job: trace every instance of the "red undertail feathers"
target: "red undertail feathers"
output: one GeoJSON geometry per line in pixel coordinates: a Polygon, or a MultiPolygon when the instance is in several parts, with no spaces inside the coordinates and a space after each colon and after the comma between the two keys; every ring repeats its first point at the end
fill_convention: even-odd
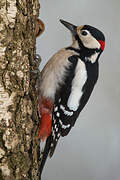
{"type": "Polygon", "coordinates": [[[40,112],[41,118],[40,130],[38,136],[38,138],[42,139],[43,141],[47,139],[50,135],[51,134],[52,118],[52,114],[53,104],[51,100],[50,99],[42,98],[41,102],[40,103],[40,110],[39,108],[40,112]]]}

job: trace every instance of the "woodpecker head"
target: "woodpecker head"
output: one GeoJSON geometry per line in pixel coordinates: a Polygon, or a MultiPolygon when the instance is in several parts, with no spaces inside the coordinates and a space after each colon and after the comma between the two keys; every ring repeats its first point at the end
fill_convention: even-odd
{"type": "Polygon", "coordinates": [[[103,33],[99,30],[89,25],[77,26],[74,25],[70,23],[63,20],[60,20],[61,23],[68,28],[71,32],[73,37],[73,41],[76,41],[78,44],[79,48],[92,50],[98,52],[102,52],[104,50],[105,44],[105,38],[103,33]]]}

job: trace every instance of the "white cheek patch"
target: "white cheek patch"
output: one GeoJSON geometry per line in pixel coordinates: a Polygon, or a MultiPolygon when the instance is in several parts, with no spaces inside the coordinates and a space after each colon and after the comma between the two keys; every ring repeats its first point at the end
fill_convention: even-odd
{"type": "Polygon", "coordinates": [[[68,100],[67,106],[68,106],[70,110],[76,111],[78,109],[80,100],[82,96],[83,92],[82,89],[87,79],[87,73],[86,68],[84,62],[83,62],[80,60],[78,60],[77,67],[76,66],[75,76],[72,82],[72,86],[71,93],[68,100]]]}
{"type": "Polygon", "coordinates": [[[80,35],[80,39],[81,39],[84,46],[91,49],[100,49],[100,47],[101,47],[99,42],[89,33],[87,36],[84,36],[80,35]]]}

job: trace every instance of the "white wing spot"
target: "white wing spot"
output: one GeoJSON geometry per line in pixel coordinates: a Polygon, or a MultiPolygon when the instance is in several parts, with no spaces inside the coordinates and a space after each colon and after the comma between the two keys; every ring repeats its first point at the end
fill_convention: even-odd
{"type": "Polygon", "coordinates": [[[55,123],[55,131],[57,129],[57,125],[55,123]]]}
{"type": "Polygon", "coordinates": [[[51,143],[51,147],[53,147],[53,143],[51,143]]]}
{"type": "Polygon", "coordinates": [[[59,100],[59,104],[61,101],[61,97],[59,100]]]}
{"type": "Polygon", "coordinates": [[[57,133],[58,129],[58,128],[56,124],[55,125],[55,130],[57,133]]]}
{"type": "Polygon", "coordinates": [[[58,106],[56,106],[54,110],[55,113],[58,109],[58,106]]]}
{"type": "Polygon", "coordinates": [[[59,122],[61,125],[62,127],[63,124],[61,120],[59,120],[59,122]]]}
{"type": "Polygon", "coordinates": [[[66,125],[63,125],[62,128],[65,129],[70,127],[70,124],[66,125]]]}
{"type": "Polygon", "coordinates": [[[59,138],[60,137],[60,133],[58,133],[57,137],[59,138]]]}
{"type": "Polygon", "coordinates": [[[74,113],[66,110],[65,111],[65,107],[62,105],[60,105],[60,109],[64,112],[64,114],[68,116],[72,116],[73,114],[74,113]]]}
{"type": "Polygon", "coordinates": [[[60,117],[60,113],[58,111],[56,114],[57,117],[60,117]]]}
{"type": "Polygon", "coordinates": [[[62,105],[60,105],[60,109],[64,110],[66,108],[62,105]]]}
{"type": "Polygon", "coordinates": [[[59,120],[60,123],[63,129],[69,128],[70,126],[70,124],[66,125],[63,124],[61,120],[59,120]]]}

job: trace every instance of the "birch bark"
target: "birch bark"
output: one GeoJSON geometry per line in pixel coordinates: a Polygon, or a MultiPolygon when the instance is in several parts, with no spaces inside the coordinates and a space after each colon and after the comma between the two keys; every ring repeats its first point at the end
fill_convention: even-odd
{"type": "Polygon", "coordinates": [[[31,70],[36,69],[38,72],[38,67],[35,61],[36,50],[35,46],[36,42],[35,31],[35,25],[36,19],[39,14],[39,0],[0,0],[0,180],[38,180],[39,170],[38,164],[39,160],[39,142],[37,138],[38,124],[39,121],[37,111],[37,101],[35,88],[36,78],[32,76],[31,70]]]}

